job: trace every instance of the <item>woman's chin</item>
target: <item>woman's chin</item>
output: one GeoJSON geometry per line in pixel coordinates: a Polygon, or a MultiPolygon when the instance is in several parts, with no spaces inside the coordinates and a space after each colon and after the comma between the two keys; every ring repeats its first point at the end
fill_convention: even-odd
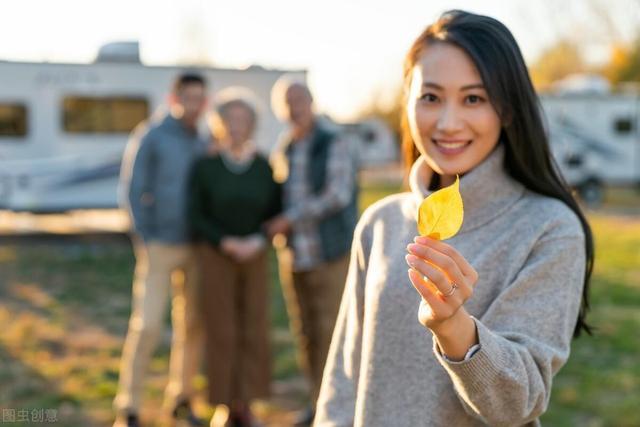
{"type": "Polygon", "coordinates": [[[446,176],[450,175],[452,176],[459,175],[461,176],[468,172],[469,168],[465,166],[464,162],[456,161],[452,161],[449,159],[432,158],[434,157],[427,156],[427,162],[431,168],[434,172],[440,175],[446,176]]]}

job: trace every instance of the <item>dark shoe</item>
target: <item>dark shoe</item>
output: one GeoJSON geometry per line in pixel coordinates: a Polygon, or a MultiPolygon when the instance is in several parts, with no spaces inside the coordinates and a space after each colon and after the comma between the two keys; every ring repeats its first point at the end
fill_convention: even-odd
{"type": "Polygon", "coordinates": [[[186,400],[179,403],[174,410],[172,414],[176,421],[181,421],[185,423],[191,427],[198,427],[205,426],[204,421],[197,417],[193,412],[189,402],[190,401],[186,400]]]}
{"type": "Polygon", "coordinates": [[[313,423],[315,415],[315,410],[310,406],[298,412],[296,416],[294,417],[293,426],[298,427],[310,427],[313,423]]]}
{"type": "Polygon", "coordinates": [[[249,408],[246,408],[245,410],[237,412],[232,411],[229,417],[229,425],[235,427],[263,427],[263,424],[257,420],[249,408]]]}
{"type": "Polygon", "coordinates": [[[118,416],[114,424],[114,427],[140,427],[141,425],[137,414],[126,414],[128,415],[118,416]]]}
{"type": "Polygon", "coordinates": [[[139,417],[135,414],[129,414],[127,417],[127,427],[140,427],[139,417]]]}

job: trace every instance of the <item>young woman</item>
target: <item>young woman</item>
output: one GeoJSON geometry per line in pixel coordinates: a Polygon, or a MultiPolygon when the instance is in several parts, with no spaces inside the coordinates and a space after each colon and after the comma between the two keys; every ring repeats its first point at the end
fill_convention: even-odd
{"type": "Polygon", "coordinates": [[[280,186],[274,182],[268,160],[258,153],[252,139],[256,124],[256,111],[249,96],[236,88],[219,95],[212,128],[218,145],[218,153],[202,159],[195,164],[192,176],[189,213],[193,229],[199,241],[198,253],[202,277],[203,299],[203,315],[205,327],[209,399],[211,404],[220,406],[211,425],[229,425],[244,427],[255,425],[249,405],[253,399],[266,397],[269,393],[270,373],[269,319],[268,312],[269,275],[267,253],[267,241],[262,231],[262,224],[280,212],[281,201],[280,186]]]}
{"type": "Polygon", "coordinates": [[[552,378],[568,358],[571,338],[586,327],[587,287],[593,261],[593,248],[590,227],[552,161],[538,101],[517,44],[506,26],[492,18],[452,10],[426,29],[412,45],[405,62],[405,149],[411,192],[390,196],[368,208],[359,222],[353,244],[350,269],[318,403],[316,426],[416,426],[535,425],[549,402],[552,378]],[[417,207],[429,193],[452,183],[460,175],[460,190],[464,204],[464,222],[459,233],[446,242],[416,236],[417,207]]]}

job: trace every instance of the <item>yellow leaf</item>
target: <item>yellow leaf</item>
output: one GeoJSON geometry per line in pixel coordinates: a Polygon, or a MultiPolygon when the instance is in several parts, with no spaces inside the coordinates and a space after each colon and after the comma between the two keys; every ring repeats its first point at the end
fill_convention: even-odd
{"type": "Polygon", "coordinates": [[[462,225],[464,215],[463,202],[459,190],[459,179],[456,175],[456,181],[451,185],[441,189],[433,193],[423,200],[418,210],[418,230],[420,235],[430,237],[439,240],[443,240],[451,238],[458,232],[462,225]]]}

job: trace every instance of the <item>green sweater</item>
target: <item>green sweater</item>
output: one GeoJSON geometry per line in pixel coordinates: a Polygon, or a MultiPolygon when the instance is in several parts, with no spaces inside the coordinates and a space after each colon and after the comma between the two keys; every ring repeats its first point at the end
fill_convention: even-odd
{"type": "Polygon", "coordinates": [[[195,164],[192,171],[189,192],[188,216],[195,239],[205,240],[216,246],[220,245],[221,239],[227,236],[246,236],[262,232],[262,223],[281,212],[281,186],[273,181],[271,168],[264,157],[257,155],[248,169],[240,173],[234,173],[228,169],[220,156],[200,158],[195,164]]]}

